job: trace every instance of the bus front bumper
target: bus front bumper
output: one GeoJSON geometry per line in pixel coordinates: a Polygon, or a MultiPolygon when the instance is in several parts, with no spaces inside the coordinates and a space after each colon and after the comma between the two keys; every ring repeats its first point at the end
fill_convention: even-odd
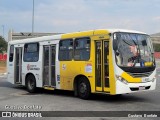
{"type": "Polygon", "coordinates": [[[139,92],[144,91],[155,90],[156,86],[156,79],[153,81],[152,81],[144,83],[128,83],[126,84],[118,80],[116,82],[116,94],[123,94],[128,93],[139,92]]]}

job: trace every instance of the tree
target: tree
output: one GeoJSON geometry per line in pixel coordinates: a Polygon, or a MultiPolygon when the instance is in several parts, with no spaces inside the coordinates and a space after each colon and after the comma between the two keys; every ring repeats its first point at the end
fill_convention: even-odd
{"type": "Polygon", "coordinates": [[[0,38],[0,53],[6,52],[7,50],[7,43],[3,37],[1,35],[0,38]]]}

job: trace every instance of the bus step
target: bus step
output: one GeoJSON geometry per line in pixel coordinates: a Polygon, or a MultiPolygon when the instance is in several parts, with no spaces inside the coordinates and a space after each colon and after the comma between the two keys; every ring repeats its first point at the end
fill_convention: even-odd
{"type": "Polygon", "coordinates": [[[54,90],[56,88],[48,86],[44,86],[44,89],[49,90],[54,90]]]}
{"type": "Polygon", "coordinates": [[[23,84],[21,82],[16,82],[15,84],[19,85],[23,84]]]}

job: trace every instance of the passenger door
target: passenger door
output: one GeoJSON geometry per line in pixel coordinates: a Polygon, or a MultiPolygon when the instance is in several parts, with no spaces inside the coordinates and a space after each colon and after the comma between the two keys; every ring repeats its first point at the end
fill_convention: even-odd
{"type": "Polygon", "coordinates": [[[22,84],[22,47],[16,47],[15,50],[15,84],[22,84]]]}
{"type": "Polygon", "coordinates": [[[95,79],[96,91],[100,91],[100,92],[102,91],[109,92],[110,83],[109,82],[109,41],[105,40],[100,40],[102,41],[96,41],[95,44],[95,64],[96,62],[95,67],[96,67],[95,70],[95,79]]]}
{"type": "Polygon", "coordinates": [[[45,45],[47,46],[43,46],[43,52],[44,50],[43,54],[44,52],[43,57],[43,86],[49,86],[54,87],[56,86],[56,82],[55,69],[56,53],[56,45],[45,45]]]}
{"type": "Polygon", "coordinates": [[[15,80],[14,82],[15,76],[15,68],[14,70],[15,66],[15,63],[14,65],[15,61],[15,49],[14,45],[10,45],[12,46],[7,46],[9,47],[8,50],[7,64],[7,70],[8,74],[7,77],[7,81],[13,84],[15,84],[15,80]]]}

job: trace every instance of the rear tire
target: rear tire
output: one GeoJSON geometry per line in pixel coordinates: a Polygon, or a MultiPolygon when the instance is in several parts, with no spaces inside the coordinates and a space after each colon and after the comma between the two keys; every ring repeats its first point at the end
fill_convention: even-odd
{"type": "Polygon", "coordinates": [[[36,81],[34,76],[33,75],[29,75],[26,80],[26,83],[27,91],[31,93],[35,93],[36,91],[36,81]]]}
{"type": "Polygon", "coordinates": [[[78,96],[82,99],[88,99],[91,93],[90,83],[89,83],[88,79],[84,78],[86,77],[81,77],[78,81],[78,96]]]}

